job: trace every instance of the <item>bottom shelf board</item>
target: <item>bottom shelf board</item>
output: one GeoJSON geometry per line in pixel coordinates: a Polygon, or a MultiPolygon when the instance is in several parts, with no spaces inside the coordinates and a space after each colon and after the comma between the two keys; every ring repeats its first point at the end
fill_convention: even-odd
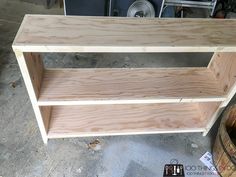
{"type": "Polygon", "coordinates": [[[163,133],[186,132],[204,132],[206,125],[206,121],[202,120],[201,114],[197,103],[173,103],[169,104],[149,104],[115,105],[101,105],[79,106],[52,106],[51,116],[48,133],[48,138],[58,138],[73,137],[92,136],[121,135],[142,134],[163,133]]]}

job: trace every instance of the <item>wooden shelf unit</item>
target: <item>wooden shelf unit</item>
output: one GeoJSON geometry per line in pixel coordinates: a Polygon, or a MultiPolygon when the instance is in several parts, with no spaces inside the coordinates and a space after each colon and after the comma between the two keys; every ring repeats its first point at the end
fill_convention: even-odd
{"type": "Polygon", "coordinates": [[[80,17],[36,15],[26,15],[14,40],[13,47],[29,94],[44,143],[50,138],[57,138],[86,136],[139,134],[185,132],[202,132],[206,135],[224,108],[235,94],[236,90],[236,30],[236,20],[230,19],[225,20],[203,19],[150,19],[107,17],[80,17]],[[44,68],[41,56],[41,52],[139,52],[145,53],[156,52],[214,52],[208,67],[154,68],[82,68],[70,69],[62,68],[52,69],[44,68]]]}

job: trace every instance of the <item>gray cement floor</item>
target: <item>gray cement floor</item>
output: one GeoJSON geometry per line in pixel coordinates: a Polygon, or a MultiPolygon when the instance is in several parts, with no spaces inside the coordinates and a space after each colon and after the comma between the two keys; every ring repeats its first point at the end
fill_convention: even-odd
{"type": "MultiPolygon", "coordinates": [[[[15,34],[25,13],[56,14],[63,14],[62,9],[56,8],[48,10],[41,6],[17,0],[0,0],[0,131],[0,176],[3,177],[161,177],[163,173],[163,168],[166,163],[170,163],[171,159],[176,159],[186,166],[204,166],[198,159],[207,151],[211,151],[212,143],[214,139],[215,131],[212,131],[208,136],[204,137],[199,133],[179,134],[144,135],[134,136],[98,137],[62,139],[50,140],[47,146],[43,144],[29,98],[15,57],[11,47],[15,34]],[[90,143],[98,138],[99,144],[94,146],[90,143]]],[[[183,66],[202,66],[206,65],[211,54],[198,55],[188,54],[179,54],[177,58],[172,55],[160,54],[77,54],[46,54],[44,61],[47,67],[138,67],[183,66]],[[195,60],[188,60],[195,57],[195,60]]],[[[194,175],[193,172],[203,172],[204,170],[186,170],[186,177],[197,177],[202,176],[206,177],[215,176],[210,174],[202,175],[194,175]]],[[[214,130],[218,127],[216,123],[214,130]]]]}

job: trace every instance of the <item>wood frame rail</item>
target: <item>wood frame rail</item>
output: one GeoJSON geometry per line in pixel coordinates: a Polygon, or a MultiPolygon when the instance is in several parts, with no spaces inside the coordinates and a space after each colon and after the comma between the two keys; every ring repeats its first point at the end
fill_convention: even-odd
{"type": "Polygon", "coordinates": [[[211,19],[163,19],[149,18],[145,19],[135,18],[105,17],[86,17],[42,15],[26,15],[14,40],[13,46],[29,95],[43,139],[45,144],[49,138],[58,138],[87,136],[112,135],[187,132],[202,132],[206,135],[224,108],[229,102],[236,92],[236,29],[236,20],[232,19],[219,20],[211,19]],[[110,68],[70,69],[60,68],[56,69],[44,68],[40,52],[105,52],[109,53],[114,52],[152,53],[165,52],[214,52],[208,67],[194,68],[187,67],[175,68],[110,68]]]}

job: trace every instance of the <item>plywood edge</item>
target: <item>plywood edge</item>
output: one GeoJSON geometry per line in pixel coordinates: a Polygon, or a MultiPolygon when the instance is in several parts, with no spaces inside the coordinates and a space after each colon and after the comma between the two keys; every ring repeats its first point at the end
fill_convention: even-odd
{"type": "Polygon", "coordinates": [[[124,132],[126,133],[118,132],[100,133],[89,133],[89,132],[85,134],[77,133],[79,134],[74,133],[72,134],[54,133],[49,130],[48,134],[48,138],[51,139],[64,138],[68,138],[85,137],[103,136],[116,136],[127,135],[125,136],[132,135],[141,135],[154,134],[158,134],[175,133],[184,133],[199,132],[201,133],[205,131],[205,130],[204,126],[203,128],[197,128],[191,129],[193,128],[187,129],[177,129],[167,130],[169,129],[163,130],[154,131],[140,132],[124,132]]]}
{"type": "Polygon", "coordinates": [[[108,70],[119,71],[128,71],[145,70],[167,70],[172,71],[170,70],[183,71],[189,71],[194,70],[200,72],[206,72],[210,73],[207,67],[203,66],[201,67],[138,67],[120,68],[105,68],[107,67],[101,68],[45,68],[45,71],[78,71],[78,70],[87,71],[85,70],[89,71],[93,70],[94,71],[104,71],[108,70]]]}
{"type": "Polygon", "coordinates": [[[66,52],[70,52],[91,53],[142,53],[159,53],[166,52],[171,53],[192,52],[236,52],[236,46],[229,46],[225,47],[217,46],[189,46],[184,47],[180,46],[150,46],[146,47],[142,46],[135,47],[125,46],[88,46],[72,45],[68,44],[62,45],[54,45],[36,44],[32,45],[23,44],[15,42],[12,46],[14,51],[33,52],[55,52],[59,53],[66,52]]]}
{"type": "Polygon", "coordinates": [[[43,100],[38,99],[38,105],[41,106],[50,106],[69,105],[100,105],[119,104],[145,104],[164,103],[189,103],[208,102],[215,102],[224,101],[225,99],[225,97],[217,97],[211,98],[207,97],[203,98],[205,97],[201,98],[166,98],[160,99],[162,98],[154,99],[153,98],[147,99],[142,99],[134,100],[136,99],[130,100],[100,100],[76,101],[64,100],[66,101],[58,100],[53,100],[55,101],[47,100],[49,101],[43,100]]]}

